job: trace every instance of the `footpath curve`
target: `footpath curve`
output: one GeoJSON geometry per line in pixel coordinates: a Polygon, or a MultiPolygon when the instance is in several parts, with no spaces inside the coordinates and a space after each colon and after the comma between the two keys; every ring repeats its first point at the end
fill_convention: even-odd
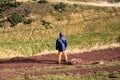
{"type": "Polygon", "coordinates": [[[54,2],[61,2],[69,4],[77,4],[90,5],[95,6],[108,7],[120,7],[120,3],[113,3],[101,2],[84,2],[74,1],[62,0],[49,0],[47,1],[54,2]]]}

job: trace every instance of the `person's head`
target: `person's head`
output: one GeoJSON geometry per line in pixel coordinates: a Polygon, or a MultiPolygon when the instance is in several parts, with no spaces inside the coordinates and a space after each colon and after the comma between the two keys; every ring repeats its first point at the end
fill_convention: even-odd
{"type": "Polygon", "coordinates": [[[62,36],[63,38],[63,33],[61,31],[59,34],[60,39],[62,36]]]}

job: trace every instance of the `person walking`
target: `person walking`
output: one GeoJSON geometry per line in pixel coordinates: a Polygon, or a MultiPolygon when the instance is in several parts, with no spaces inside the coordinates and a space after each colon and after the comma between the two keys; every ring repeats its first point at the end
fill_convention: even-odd
{"type": "Polygon", "coordinates": [[[65,52],[66,49],[68,44],[66,38],[65,39],[62,32],[60,32],[59,35],[59,37],[56,41],[56,50],[58,50],[58,62],[56,63],[60,64],[61,62],[61,57],[63,53],[66,63],[67,61],[67,54],[65,52]]]}

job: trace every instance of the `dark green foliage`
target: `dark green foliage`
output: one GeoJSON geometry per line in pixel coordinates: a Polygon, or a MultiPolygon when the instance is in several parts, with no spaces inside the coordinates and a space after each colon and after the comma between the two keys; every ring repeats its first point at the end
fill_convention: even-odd
{"type": "Polygon", "coordinates": [[[43,26],[47,29],[52,28],[52,27],[51,23],[44,20],[41,21],[43,26]]]}
{"type": "Polygon", "coordinates": [[[4,26],[4,22],[2,21],[0,21],[0,27],[3,27],[4,26]]]}
{"type": "Polygon", "coordinates": [[[19,2],[14,1],[16,0],[0,0],[0,12],[1,12],[13,7],[17,7],[22,4],[19,2]]]}
{"type": "Polygon", "coordinates": [[[66,10],[66,4],[65,4],[61,2],[60,3],[55,5],[54,8],[55,9],[61,12],[66,10]]]}
{"type": "Polygon", "coordinates": [[[37,2],[42,3],[48,3],[48,1],[46,0],[40,0],[37,2]]]}
{"type": "Polygon", "coordinates": [[[23,22],[24,24],[28,24],[32,23],[33,19],[27,19],[26,21],[26,18],[23,22]]]}
{"type": "Polygon", "coordinates": [[[42,22],[42,25],[49,25],[50,23],[44,20],[40,21],[42,22]]]}
{"type": "Polygon", "coordinates": [[[107,1],[112,3],[115,2],[120,2],[120,0],[109,0],[107,1]]]}
{"type": "Polygon", "coordinates": [[[15,13],[11,15],[8,19],[12,25],[13,26],[14,26],[23,21],[23,16],[19,14],[15,13]]]}
{"type": "Polygon", "coordinates": [[[120,2],[120,0],[115,0],[115,2],[120,2]]]}
{"type": "Polygon", "coordinates": [[[10,6],[8,7],[17,7],[22,4],[20,2],[16,2],[14,3],[10,3],[6,4],[10,6]]]}
{"type": "Polygon", "coordinates": [[[0,12],[5,10],[5,8],[0,6],[0,12]]]}
{"type": "Polygon", "coordinates": [[[107,77],[112,78],[118,78],[119,76],[119,74],[114,72],[114,73],[109,74],[109,76],[107,77]]]}
{"type": "Polygon", "coordinates": [[[120,42],[120,34],[119,36],[116,40],[119,44],[120,42]]]}

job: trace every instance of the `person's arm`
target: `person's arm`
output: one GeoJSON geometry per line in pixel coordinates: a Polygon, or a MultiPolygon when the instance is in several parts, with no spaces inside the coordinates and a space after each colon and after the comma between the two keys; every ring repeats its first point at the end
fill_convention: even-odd
{"type": "Polygon", "coordinates": [[[56,39],[56,50],[58,50],[58,43],[56,39]]]}
{"type": "Polygon", "coordinates": [[[65,47],[67,47],[68,43],[66,39],[65,42],[65,47]]]}

